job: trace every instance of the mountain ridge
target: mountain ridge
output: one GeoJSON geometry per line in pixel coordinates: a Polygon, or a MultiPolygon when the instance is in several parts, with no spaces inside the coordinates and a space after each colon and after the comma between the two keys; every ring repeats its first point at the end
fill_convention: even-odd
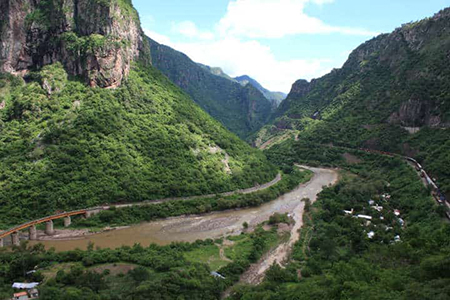
{"type": "Polygon", "coordinates": [[[247,75],[243,75],[241,76],[235,77],[234,80],[238,81],[241,85],[246,86],[244,85],[250,84],[254,86],[256,88],[263,93],[263,94],[268,100],[272,102],[273,109],[275,110],[280,104],[287,96],[287,94],[280,92],[276,92],[270,91],[262,86],[259,82],[247,75]]]}
{"type": "Polygon", "coordinates": [[[450,123],[450,97],[449,92],[450,73],[446,67],[450,56],[450,7],[430,17],[420,21],[408,23],[388,34],[382,34],[362,44],[352,51],[342,68],[336,69],[322,77],[311,81],[299,80],[294,84],[290,93],[274,115],[270,124],[265,126],[256,136],[257,145],[275,144],[277,140],[297,139],[299,144],[305,141],[313,142],[323,145],[336,145],[367,148],[404,154],[415,157],[430,169],[446,191],[450,191],[450,175],[441,163],[449,161],[444,154],[449,145],[448,138],[450,123]],[[429,143],[434,139],[437,143],[429,143]]]}
{"type": "Polygon", "coordinates": [[[218,120],[230,130],[242,138],[245,138],[263,126],[271,114],[272,108],[271,102],[265,98],[261,92],[252,86],[242,86],[238,83],[220,74],[219,69],[215,69],[207,66],[197,64],[186,55],[167,46],[161,44],[149,38],[151,47],[152,59],[153,64],[170,79],[189,94],[195,102],[213,117],[218,120]],[[210,71],[216,70],[217,75],[210,71]]]}

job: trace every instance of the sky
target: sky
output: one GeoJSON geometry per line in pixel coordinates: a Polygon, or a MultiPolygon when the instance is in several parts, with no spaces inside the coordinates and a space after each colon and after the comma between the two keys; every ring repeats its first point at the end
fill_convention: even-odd
{"type": "Polygon", "coordinates": [[[325,75],[334,68],[340,68],[347,59],[352,50],[362,43],[382,33],[388,33],[403,24],[432,16],[440,10],[450,6],[450,0],[162,0],[132,0],[140,15],[142,25],[147,35],[159,43],[167,45],[186,54],[194,61],[214,67],[220,67],[231,76],[249,75],[270,90],[288,93],[293,83],[300,78],[309,80],[325,75]]]}

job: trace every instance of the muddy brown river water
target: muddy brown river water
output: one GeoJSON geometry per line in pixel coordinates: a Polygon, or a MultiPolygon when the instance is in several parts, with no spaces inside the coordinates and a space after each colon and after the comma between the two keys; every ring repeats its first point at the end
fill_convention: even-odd
{"type": "Polygon", "coordinates": [[[335,170],[317,168],[303,167],[314,172],[313,178],[307,183],[301,185],[292,191],[274,200],[259,207],[245,209],[211,213],[206,215],[184,216],[155,221],[134,226],[86,236],[78,239],[68,240],[36,241],[31,244],[42,243],[47,248],[53,247],[58,251],[72,250],[77,248],[85,250],[90,242],[101,248],[115,248],[125,245],[133,246],[136,242],[146,247],[152,243],[164,245],[179,241],[193,242],[198,239],[217,238],[229,235],[240,234],[243,222],[247,222],[250,226],[254,226],[268,219],[274,213],[291,213],[297,222],[303,211],[303,203],[301,199],[306,198],[315,199],[317,194],[321,191],[323,187],[335,183],[338,176],[335,170]]]}

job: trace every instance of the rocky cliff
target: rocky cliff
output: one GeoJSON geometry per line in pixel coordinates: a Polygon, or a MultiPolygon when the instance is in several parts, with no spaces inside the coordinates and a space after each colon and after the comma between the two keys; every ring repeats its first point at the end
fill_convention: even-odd
{"type": "Polygon", "coordinates": [[[149,57],[148,47],[144,41],[137,13],[132,6],[130,0],[1,0],[0,5],[1,12],[0,19],[0,71],[25,76],[31,69],[37,69],[56,62],[61,62],[64,66],[69,75],[80,76],[90,85],[109,88],[119,86],[130,70],[131,62],[135,59],[149,57]]]}

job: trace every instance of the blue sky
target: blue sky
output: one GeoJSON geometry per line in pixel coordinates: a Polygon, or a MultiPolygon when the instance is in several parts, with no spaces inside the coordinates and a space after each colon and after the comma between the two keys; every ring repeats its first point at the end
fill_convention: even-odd
{"type": "Polygon", "coordinates": [[[289,92],[292,83],[299,78],[311,80],[327,73],[332,69],[341,67],[350,52],[360,44],[380,33],[388,33],[405,23],[429,17],[443,8],[450,6],[450,0],[212,0],[133,0],[133,4],[139,12],[143,28],[151,38],[185,53],[195,61],[216,67],[220,67],[231,76],[249,75],[271,90],[289,92]]]}

